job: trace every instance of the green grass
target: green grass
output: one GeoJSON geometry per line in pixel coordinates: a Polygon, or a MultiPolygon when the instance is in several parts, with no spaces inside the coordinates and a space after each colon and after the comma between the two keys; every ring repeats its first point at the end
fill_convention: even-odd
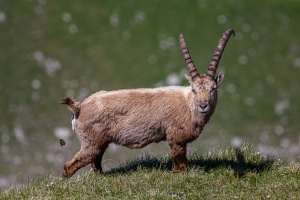
{"type": "Polygon", "coordinates": [[[262,155],[258,152],[250,145],[244,145],[239,148],[229,148],[217,151],[210,151],[207,155],[203,156],[195,153],[189,156],[189,169],[181,173],[170,173],[171,160],[168,155],[156,157],[146,154],[118,167],[106,172],[102,175],[96,175],[91,171],[76,175],[69,179],[62,179],[51,174],[40,177],[34,181],[30,181],[18,189],[2,189],[0,193],[3,199],[300,199],[300,162],[288,164],[281,160],[262,155]]]}

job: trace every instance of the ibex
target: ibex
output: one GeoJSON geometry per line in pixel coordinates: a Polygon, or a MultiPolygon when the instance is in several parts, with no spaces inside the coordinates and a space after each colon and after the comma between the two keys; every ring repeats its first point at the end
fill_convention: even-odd
{"type": "Polygon", "coordinates": [[[181,49],[190,76],[186,75],[186,79],[190,82],[190,86],[186,87],[180,86],[173,86],[148,89],[134,89],[111,91],[101,91],[93,94],[80,103],[69,97],[65,98],[60,101],[61,104],[66,104],[73,113],[72,127],[80,142],[81,148],[79,152],[74,156],[72,160],[64,164],[63,177],[69,177],[74,174],[77,170],[91,163],[94,172],[98,173],[102,173],[102,166],[101,168],[102,157],[109,144],[113,143],[131,148],[142,148],[147,145],[154,142],[166,141],[170,147],[173,161],[172,172],[181,171],[186,169],[187,165],[187,159],[186,154],[187,144],[195,140],[200,134],[214,112],[217,104],[217,90],[224,77],[224,73],[220,72],[215,79],[215,74],[224,49],[231,35],[234,34],[234,30],[230,29],[224,32],[214,53],[208,68],[206,74],[199,74],[193,62],[182,34],[179,36],[181,49]]]}

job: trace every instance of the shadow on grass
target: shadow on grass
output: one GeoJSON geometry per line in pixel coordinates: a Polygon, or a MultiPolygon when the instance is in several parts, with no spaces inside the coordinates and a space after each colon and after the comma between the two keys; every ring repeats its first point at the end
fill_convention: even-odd
{"type": "MultiPolygon", "coordinates": [[[[244,177],[248,172],[257,173],[257,174],[270,169],[273,164],[275,160],[271,157],[261,157],[257,160],[246,161],[245,157],[245,153],[239,148],[235,148],[235,154],[234,158],[230,159],[224,156],[215,158],[199,156],[196,158],[192,157],[189,161],[188,166],[190,168],[199,168],[203,170],[208,173],[214,169],[223,168],[235,170],[234,171],[235,176],[240,178],[244,177]]],[[[146,154],[118,167],[105,172],[105,174],[111,174],[120,173],[122,174],[131,173],[139,169],[154,169],[158,170],[171,171],[172,165],[172,159],[169,157],[165,157],[159,158],[146,154]]]]}
{"type": "Polygon", "coordinates": [[[121,164],[119,167],[113,168],[110,170],[104,173],[105,174],[111,174],[120,173],[122,174],[127,173],[131,173],[136,171],[139,169],[153,169],[160,170],[171,171],[172,167],[172,159],[169,157],[159,157],[159,158],[152,156],[148,154],[142,154],[144,155],[138,157],[135,159],[130,161],[125,164],[121,164]]]}
{"type": "Polygon", "coordinates": [[[208,172],[211,170],[219,168],[228,168],[234,170],[234,173],[236,177],[244,177],[245,175],[246,174],[250,172],[255,173],[260,173],[266,170],[269,170],[273,164],[275,160],[274,158],[270,157],[261,157],[259,160],[255,161],[246,161],[245,157],[245,153],[242,152],[240,148],[235,148],[235,159],[219,158],[205,158],[195,159],[190,161],[190,166],[200,167],[201,168],[208,172]]]}

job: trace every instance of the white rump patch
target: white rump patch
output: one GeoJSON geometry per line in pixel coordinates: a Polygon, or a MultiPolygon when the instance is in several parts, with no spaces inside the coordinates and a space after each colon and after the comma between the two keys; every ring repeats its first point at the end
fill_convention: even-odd
{"type": "Polygon", "coordinates": [[[72,130],[75,131],[75,120],[76,120],[74,115],[72,115],[72,116],[71,120],[72,118],[71,122],[72,126],[72,130]]]}

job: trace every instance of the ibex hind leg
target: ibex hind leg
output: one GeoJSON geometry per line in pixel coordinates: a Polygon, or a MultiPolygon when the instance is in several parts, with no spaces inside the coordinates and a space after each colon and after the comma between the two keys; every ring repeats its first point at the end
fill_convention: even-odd
{"type": "Polygon", "coordinates": [[[73,158],[71,161],[65,163],[64,165],[64,169],[62,175],[64,178],[71,177],[76,171],[92,162],[93,158],[98,154],[96,152],[90,151],[92,149],[81,149],[73,158]],[[94,153],[91,153],[92,152],[94,153]]]}
{"type": "Polygon", "coordinates": [[[186,148],[186,143],[185,145],[173,144],[169,144],[171,148],[171,152],[173,160],[172,172],[178,172],[186,170],[187,166],[186,148]]]}
{"type": "Polygon", "coordinates": [[[102,166],[101,167],[102,162],[102,158],[104,153],[108,146],[108,144],[105,144],[101,146],[99,152],[92,161],[91,164],[94,172],[97,174],[103,173],[102,166]]]}

